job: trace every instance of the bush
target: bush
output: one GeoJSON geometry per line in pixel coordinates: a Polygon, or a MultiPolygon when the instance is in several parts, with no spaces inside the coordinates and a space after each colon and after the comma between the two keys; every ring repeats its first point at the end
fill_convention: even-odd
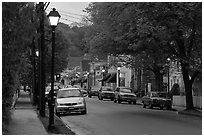
{"type": "Polygon", "coordinates": [[[179,84],[175,83],[170,91],[171,94],[172,92],[172,95],[180,95],[180,88],[179,84]]]}

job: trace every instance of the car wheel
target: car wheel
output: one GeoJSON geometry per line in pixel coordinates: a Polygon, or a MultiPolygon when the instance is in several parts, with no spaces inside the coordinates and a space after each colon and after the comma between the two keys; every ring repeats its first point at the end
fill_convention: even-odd
{"type": "Polygon", "coordinates": [[[167,107],[168,110],[171,110],[172,108],[172,106],[167,107]]]}
{"type": "Polygon", "coordinates": [[[131,104],[131,101],[127,102],[130,104],[131,104]]]}
{"type": "Polygon", "coordinates": [[[146,106],[143,102],[143,108],[146,108],[146,106]]]}
{"type": "Polygon", "coordinates": [[[149,108],[152,109],[153,107],[150,101],[149,106],[149,108]]]}
{"type": "Polygon", "coordinates": [[[160,109],[163,110],[163,106],[160,106],[160,109]]]}
{"type": "Polygon", "coordinates": [[[80,113],[82,114],[87,114],[87,110],[85,110],[80,113]]]}
{"type": "Polygon", "coordinates": [[[113,99],[115,98],[111,98],[111,101],[115,100],[113,99]]]}
{"type": "Polygon", "coordinates": [[[58,116],[60,116],[60,114],[61,113],[57,112],[57,110],[55,110],[55,114],[58,116]]]}

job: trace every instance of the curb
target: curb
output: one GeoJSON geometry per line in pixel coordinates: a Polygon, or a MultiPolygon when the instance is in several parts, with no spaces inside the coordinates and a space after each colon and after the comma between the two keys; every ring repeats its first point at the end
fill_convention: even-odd
{"type": "MultiPolygon", "coordinates": [[[[195,113],[183,111],[184,110],[181,111],[180,109],[180,111],[176,109],[171,108],[173,109],[172,110],[178,111],[176,113],[180,115],[186,115],[191,116],[198,117],[202,118],[202,112],[195,113]]],[[[141,103],[137,103],[137,105],[144,105],[141,103]]]]}
{"type": "Polygon", "coordinates": [[[71,132],[75,135],[77,134],[71,130],[71,127],[64,122],[63,121],[62,119],[55,114],[54,115],[55,119],[56,118],[63,123],[68,130],[70,130],[70,132],[71,132]]]}
{"type": "Polygon", "coordinates": [[[202,113],[198,114],[200,113],[194,113],[182,111],[178,111],[177,114],[180,114],[185,115],[198,117],[202,118],[202,113]]]}

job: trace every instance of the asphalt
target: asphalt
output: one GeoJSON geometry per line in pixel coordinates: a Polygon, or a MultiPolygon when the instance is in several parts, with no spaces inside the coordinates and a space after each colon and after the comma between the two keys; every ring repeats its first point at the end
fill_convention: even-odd
{"type": "Polygon", "coordinates": [[[48,135],[48,134],[42,123],[38,117],[38,116],[34,107],[32,106],[29,93],[22,91],[21,90],[15,105],[12,109],[12,113],[11,120],[9,123],[7,136],[8,135],[48,135]]]}
{"type": "MultiPolygon", "coordinates": [[[[13,111],[12,113],[11,120],[8,127],[8,131],[7,135],[48,135],[48,133],[44,127],[43,124],[39,118],[35,108],[32,106],[30,96],[28,92],[20,91],[20,93],[14,106],[12,110],[13,111]]],[[[181,114],[193,116],[202,117],[202,110],[193,111],[191,112],[187,111],[186,112],[184,107],[177,106],[173,106],[173,110],[174,110],[179,114],[181,114]]],[[[138,99],[137,102],[138,105],[142,105],[141,100],[142,99],[138,99]]]]}
{"type": "MultiPolygon", "coordinates": [[[[202,119],[202,109],[196,108],[194,109],[196,110],[185,110],[187,109],[183,106],[180,106],[172,105],[172,111],[176,111],[177,114],[186,115],[190,116],[201,117],[202,119]]],[[[137,104],[142,105],[142,101],[141,98],[138,98],[137,100],[137,104]]]]}

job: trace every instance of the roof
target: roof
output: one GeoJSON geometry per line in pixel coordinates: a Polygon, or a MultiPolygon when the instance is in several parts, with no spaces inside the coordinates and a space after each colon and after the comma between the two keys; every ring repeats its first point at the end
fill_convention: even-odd
{"type": "Polygon", "coordinates": [[[80,88],[76,88],[72,87],[71,88],[67,88],[59,89],[59,91],[69,90],[78,89],[80,88]]]}
{"type": "Polygon", "coordinates": [[[116,83],[116,73],[112,73],[110,77],[105,81],[108,83],[116,83]]]}

